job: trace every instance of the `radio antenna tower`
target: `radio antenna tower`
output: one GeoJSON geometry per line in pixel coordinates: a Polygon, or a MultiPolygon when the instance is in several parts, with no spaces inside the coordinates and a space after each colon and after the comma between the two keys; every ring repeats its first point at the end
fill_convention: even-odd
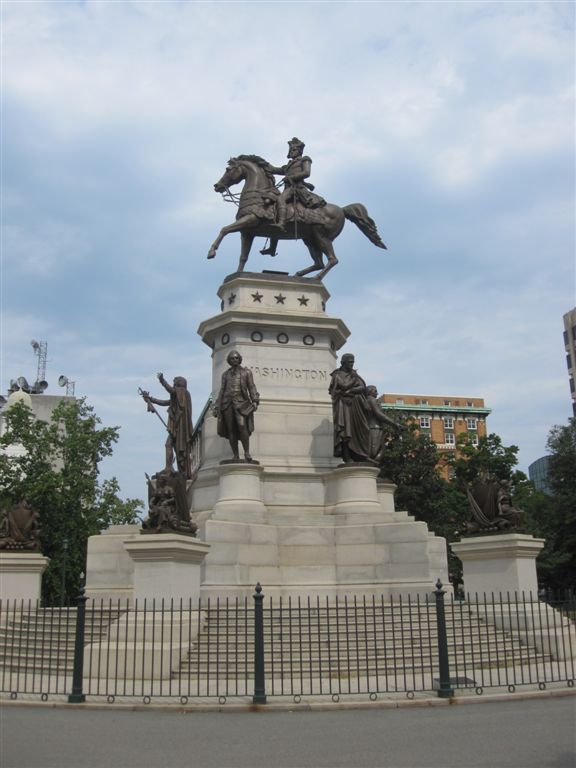
{"type": "Polygon", "coordinates": [[[30,343],[33,349],[34,353],[38,357],[36,382],[34,388],[41,392],[47,388],[46,377],[47,351],[47,341],[39,341],[32,339],[30,343]]]}

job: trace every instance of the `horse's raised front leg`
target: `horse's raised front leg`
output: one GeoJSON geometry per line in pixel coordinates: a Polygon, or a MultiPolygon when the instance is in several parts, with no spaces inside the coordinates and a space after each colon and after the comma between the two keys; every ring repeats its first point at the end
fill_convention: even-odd
{"type": "Polygon", "coordinates": [[[255,235],[250,232],[243,231],[241,234],[241,253],[238,268],[239,272],[243,271],[249,255],[253,242],[255,235]]]}
{"type": "Polygon", "coordinates": [[[245,228],[251,227],[256,225],[258,221],[257,217],[251,214],[249,214],[238,219],[233,223],[222,228],[218,236],[210,248],[207,257],[209,259],[214,258],[218,248],[225,236],[231,233],[241,231],[245,228]]]}

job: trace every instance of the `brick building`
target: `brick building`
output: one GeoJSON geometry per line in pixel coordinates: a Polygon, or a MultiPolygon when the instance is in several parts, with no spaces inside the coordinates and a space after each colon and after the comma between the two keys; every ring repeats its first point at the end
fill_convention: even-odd
{"type": "MultiPolygon", "coordinates": [[[[477,444],[479,438],[487,435],[486,420],[491,411],[486,407],[482,398],[458,396],[444,396],[393,394],[383,394],[379,399],[383,410],[394,410],[404,413],[418,423],[421,431],[427,433],[441,452],[455,451],[458,435],[464,432],[469,434],[473,444],[477,444]]],[[[443,476],[448,479],[448,467],[440,466],[443,476]]]]}

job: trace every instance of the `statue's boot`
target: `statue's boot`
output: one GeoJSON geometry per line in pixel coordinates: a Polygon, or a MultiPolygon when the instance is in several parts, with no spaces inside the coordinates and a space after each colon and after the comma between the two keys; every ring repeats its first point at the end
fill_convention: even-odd
{"type": "Polygon", "coordinates": [[[278,242],[276,239],[271,239],[270,244],[267,248],[260,250],[260,254],[264,255],[268,255],[272,257],[278,256],[276,250],[278,242]]]}

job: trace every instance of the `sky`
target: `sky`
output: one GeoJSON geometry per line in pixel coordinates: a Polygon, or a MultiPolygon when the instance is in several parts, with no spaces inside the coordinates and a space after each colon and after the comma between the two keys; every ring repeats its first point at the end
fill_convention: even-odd
{"type": "MultiPolygon", "coordinates": [[[[359,373],[381,392],[482,397],[491,411],[487,428],[518,448],[520,470],[545,453],[549,428],[568,421],[571,405],[562,335],[562,315],[575,305],[575,233],[574,2],[185,2],[2,0],[1,214],[2,306],[0,387],[5,395],[12,377],[35,381],[36,361],[30,339],[48,341],[47,394],[59,394],[58,377],[66,374],[107,426],[121,427],[114,455],[102,464],[103,477],[117,476],[124,496],[145,498],[145,474],[162,466],[164,428],[146,409],[136,390],[140,386],[161,397],[156,372],[187,377],[196,417],[211,393],[211,352],[196,333],[200,321],[219,313],[218,287],[237,268],[239,235],[228,235],[214,260],[205,257],[220,227],[233,221],[237,210],[212,189],[232,155],[255,153],[280,166],[293,135],[305,140],[317,192],[337,205],[364,202],[389,250],[378,250],[350,223],[335,243],[339,263],[324,279],[331,296],[326,312],[343,319],[352,333],[343,351],[354,352],[359,373]]],[[[275,261],[259,254],[256,240],[247,268],[295,271],[309,265],[302,243],[283,243],[275,261]]]]}

